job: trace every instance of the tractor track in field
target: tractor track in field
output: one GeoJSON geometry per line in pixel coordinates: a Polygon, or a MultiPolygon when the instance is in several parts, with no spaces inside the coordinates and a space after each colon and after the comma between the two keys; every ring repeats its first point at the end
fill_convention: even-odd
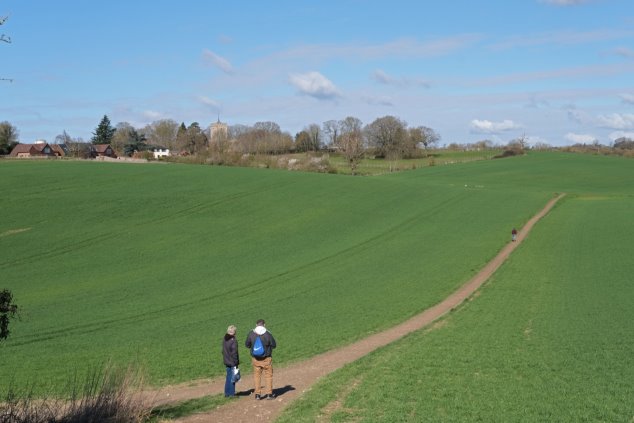
{"type": "MultiPolygon", "coordinates": [[[[516,242],[510,242],[472,278],[441,302],[396,326],[353,343],[318,355],[282,368],[274,367],[274,391],[277,395],[277,399],[256,401],[251,394],[253,389],[243,390],[253,385],[250,375],[246,375],[236,386],[239,398],[207,412],[192,415],[176,420],[180,422],[265,422],[274,421],[291,402],[298,398],[322,377],[372,352],[401,338],[410,333],[428,326],[458,306],[472,295],[485,282],[489,279],[526,237],[536,222],[546,215],[566,193],[561,193],[551,200],[520,229],[516,242]]],[[[159,390],[145,393],[155,406],[176,403],[209,395],[223,394],[224,388],[224,376],[210,380],[197,381],[164,387],[159,390]]],[[[251,365],[245,361],[244,366],[251,365]]]]}

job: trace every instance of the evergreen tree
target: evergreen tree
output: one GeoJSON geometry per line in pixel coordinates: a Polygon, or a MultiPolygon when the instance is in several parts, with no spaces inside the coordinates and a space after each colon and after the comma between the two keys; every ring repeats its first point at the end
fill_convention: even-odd
{"type": "Polygon", "coordinates": [[[9,326],[9,320],[15,318],[18,314],[18,306],[13,303],[13,297],[11,291],[5,289],[0,292],[0,341],[7,339],[10,333],[9,326]]]}
{"type": "Polygon", "coordinates": [[[106,114],[104,116],[95,131],[91,140],[92,144],[110,144],[114,136],[116,129],[110,125],[112,124],[106,114]]]}
{"type": "Polygon", "coordinates": [[[178,148],[182,150],[186,150],[188,145],[188,139],[187,128],[184,123],[185,122],[182,122],[177,131],[176,140],[176,144],[178,148]]]}

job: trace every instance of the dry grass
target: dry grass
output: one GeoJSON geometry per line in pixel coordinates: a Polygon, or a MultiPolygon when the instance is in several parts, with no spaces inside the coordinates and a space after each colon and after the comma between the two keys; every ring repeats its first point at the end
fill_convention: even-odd
{"type": "Polygon", "coordinates": [[[141,395],[143,380],[141,372],[131,367],[120,369],[108,364],[103,370],[97,370],[90,372],[82,383],[76,377],[71,380],[71,398],[67,399],[36,398],[32,395],[33,389],[20,391],[10,388],[0,406],[0,423],[90,423],[94,422],[123,423],[143,422],[150,415],[151,409],[141,395]]]}

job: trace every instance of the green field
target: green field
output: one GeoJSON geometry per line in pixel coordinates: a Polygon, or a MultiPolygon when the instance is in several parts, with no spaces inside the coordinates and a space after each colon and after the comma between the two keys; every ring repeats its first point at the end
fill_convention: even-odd
{"type": "Polygon", "coordinates": [[[11,340],[0,344],[0,384],[36,382],[44,390],[62,391],[70,373],[111,361],[140,363],[147,369],[151,382],[157,385],[222,374],[220,340],[228,323],[237,324],[242,339],[258,317],[265,317],[280,346],[275,354],[278,365],[301,359],[353,341],[400,322],[439,301],[479,270],[508,240],[510,227],[519,227],[557,191],[601,192],[606,186],[623,195],[632,185],[631,160],[558,154],[539,154],[516,158],[428,168],[373,178],[363,178],[267,170],[159,164],[142,165],[78,162],[0,162],[2,181],[0,210],[1,286],[11,289],[24,314],[14,325],[11,340]]]}
{"type": "MultiPolygon", "coordinates": [[[[282,418],[282,422],[314,421],[317,415],[328,415],[322,421],[442,421],[451,422],[474,421],[588,421],[631,422],[634,418],[634,334],[632,330],[634,290],[632,275],[634,271],[634,225],[632,215],[634,208],[634,168],[631,162],[582,156],[570,159],[589,165],[588,174],[576,173],[571,168],[551,182],[573,192],[538,224],[525,242],[471,301],[435,325],[433,330],[419,331],[329,376],[295,404],[282,418]]],[[[538,157],[541,173],[552,174],[545,164],[569,158],[548,156],[538,157]]],[[[533,178],[524,188],[533,189],[544,182],[533,178]]],[[[477,179],[493,182],[488,176],[479,175],[477,179]]],[[[514,184],[517,174],[505,179],[514,184]]]]}

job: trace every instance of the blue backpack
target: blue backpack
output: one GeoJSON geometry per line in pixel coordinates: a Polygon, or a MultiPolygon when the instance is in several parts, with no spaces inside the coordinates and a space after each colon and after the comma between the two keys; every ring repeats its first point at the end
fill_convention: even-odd
{"type": "Polygon", "coordinates": [[[262,341],[260,336],[257,336],[252,347],[251,352],[252,356],[255,357],[264,357],[265,353],[265,349],[262,341]]]}

